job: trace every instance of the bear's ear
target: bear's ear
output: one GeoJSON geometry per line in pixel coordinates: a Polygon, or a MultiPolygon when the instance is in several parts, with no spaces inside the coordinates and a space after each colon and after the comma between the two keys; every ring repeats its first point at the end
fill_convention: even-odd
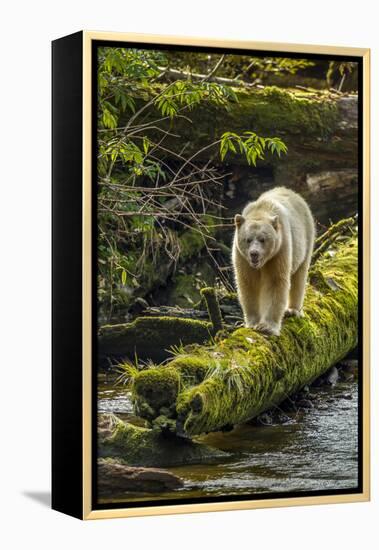
{"type": "Polygon", "coordinates": [[[270,221],[274,229],[276,230],[278,229],[279,221],[278,217],[277,215],[270,217],[270,221]]]}
{"type": "Polygon", "coordinates": [[[245,218],[240,214],[236,214],[234,219],[236,227],[240,227],[245,220],[245,218]]]}

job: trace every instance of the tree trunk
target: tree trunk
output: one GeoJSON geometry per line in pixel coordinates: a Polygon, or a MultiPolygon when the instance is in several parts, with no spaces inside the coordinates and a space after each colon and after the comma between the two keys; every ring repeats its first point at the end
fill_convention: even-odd
{"type": "Polygon", "coordinates": [[[192,346],[166,365],[145,370],[136,374],[131,388],[137,414],[144,416],[153,424],[159,417],[161,424],[163,416],[171,419],[170,429],[183,436],[192,436],[217,430],[250,420],[265,410],[275,406],[305,385],[309,384],[324,373],[357,345],[358,333],[358,268],[356,220],[350,219],[338,223],[316,241],[315,261],[310,272],[304,307],[304,317],[285,320],[280,336],[267,337],[251,329],[241,328],[228,335],[220,333],[212,346],[192,346]],[[164,401],[163,394],[169,397],[164,401]]]}

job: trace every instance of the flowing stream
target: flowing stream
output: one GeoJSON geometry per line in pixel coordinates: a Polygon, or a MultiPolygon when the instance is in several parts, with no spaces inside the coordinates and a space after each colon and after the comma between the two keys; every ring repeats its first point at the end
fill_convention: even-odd
{"type": "MultiPolygon", "coordinates": [[[[336,386],[311,387],[312,408],[287,414],[288,420],[284,423],[269,425],[242,425],[227,433],[216,433],[200,438],[203,442],[231,453],[228,458],[215,464],[184,465],[166,469],[181,477],[184,481],[184,488],[159,494],[129,493],[113,495],[111,499],[102,499],[102,502],[113,502],[220,496],[250,494],[345,489],[355,489],[358,483],[358,384],[356,380],[337,382],[336,386]]],[[[98,412],[111,412],[127,421],[139,423],[133,414],[129,396],[122,387],[103,381],[99,384],[98,399],[98,412]]]]}

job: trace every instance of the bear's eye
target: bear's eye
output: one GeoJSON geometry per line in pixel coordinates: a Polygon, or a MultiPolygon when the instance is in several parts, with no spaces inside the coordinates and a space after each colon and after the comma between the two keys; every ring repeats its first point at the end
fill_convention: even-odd
{"type": "Polygon", "coordinates": [[[254,240],[251,238],[246,238],[247,245],[248,244],[249,244],[254,240]]]}
{"type": "Polygon", "coordinates": [[[262,236],[258,238],[259,242],[263,244],[265,241],[265,237],[262,236]]]}

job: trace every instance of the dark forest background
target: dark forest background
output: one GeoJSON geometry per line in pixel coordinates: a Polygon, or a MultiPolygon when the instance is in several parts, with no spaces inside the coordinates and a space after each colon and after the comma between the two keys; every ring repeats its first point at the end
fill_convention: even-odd
{"type": "Polygon", "coordinates": [[[323,59],[317,60],[210,53],[147,50],[103,47],[98,50],[98,307],[100,323],[129,320],[152,306],[173,306],[183,309],[193,307],[200,300],[199,290],[208,284],[231,291],[233,284],[230,257],[234,215],[264,191],[277,185],[291,187],[307,199],[313,211],[320,230],[339,219],[356,213],[358,184],[358,67],[356,63],[323,59]]]}

